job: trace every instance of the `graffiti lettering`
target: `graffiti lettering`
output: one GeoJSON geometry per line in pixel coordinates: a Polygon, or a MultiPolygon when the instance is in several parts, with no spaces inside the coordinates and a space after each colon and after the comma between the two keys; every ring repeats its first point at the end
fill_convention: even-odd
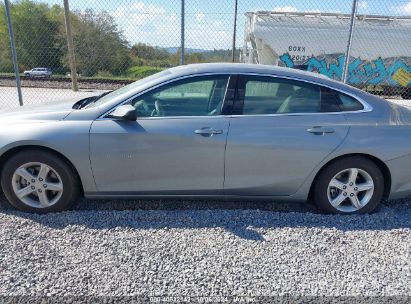
{"type": "MultiPolygon", "coordinates": [[[[399,85],[392,77],[399,69],[403,69],[406,71],[411,72],[411,66],[408,66],[404,61],[399,59],[387,65],[382,58],[371,61],[365,61],[360,58],[356,58],[350,62],[348,69],[348,82],[352,84],[383,85],[399,85]]],[[[343,72],[343,68],[346,56],[342,55],[329,64],[325,58],[319,59],[315,57],[307,58],[304,64],[307,66],[307,70],[320,73],[334,79],[341,80],[343,72]]],[[[294,60],[299,60],[287,53],[279,57],[281,61],[286,67],[291,68],[295,66],[294,60]]]]}

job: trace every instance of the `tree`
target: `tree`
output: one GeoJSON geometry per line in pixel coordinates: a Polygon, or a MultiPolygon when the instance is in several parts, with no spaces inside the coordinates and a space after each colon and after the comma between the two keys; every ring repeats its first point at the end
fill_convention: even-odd
{"type": "MultiPolygon", "coordinates": [[[[164,68],[179,65],[181,50],[173,51],[174,48],[167,49],[148,45],[143,43],[138,43],[130,47],[112,16],[104,11],[97,13],[89,9],[84,11],[71,11],[77,69],[81,74],[91,76],[98,75],[103,76],[151,73],[159,69],[151,69],[147,67],[155,67],[164,68]],[[138,68],[128,71],[131,65],[138,68]]],[[[16,46],[20,70],[29,69],[35,67],[49,67],[56,73],[66,73],[69,68],[66,34],[63,8],[59,5],[50,6],[46,4],[30,0],[20,0],[11,5],[11,15],[15,33],[16,46]]],[[[13,72],[10,50],[4,4],[0,0],[0,72],[13,72]]],[[[186,49],[186,63],[214,62],[231,61],[231,50],[218,50],[208,51],[186,49]]]]}
{"type": "Polygon", "coordinates": [[[4,72],[9,73],[13,72],[13,67],[11,59],[11,54],[9,44],[7,25],[5,10],[4,4],[0,3],[0,38],[1,36],[0,43],[0,72],[4,72]]]}
{"type": "MultiPolygon", "coordinates": [[[[46,4],[38,3],[28,0],[23,0],[11,5],[11,14],[15,35],[16,48],[19,62],[20,70],[29,69],[35,67],[47,67],[58,73],[63,73],[67,71],[69,66],[67,56],[67,47],[63,7],[56,5],[51,7],[46,4]]],[[[72,12],[73,26],[73,33],[78,69],[82,74],[94,75],[100,71],[109,74],[117,75],[124,74],[131,64],[130,49],[127,42],[119,30],[113,18],[106,12],[95,13],[92,9],[84,12],[72,12]]],[[[7,39],[0,39],[0,72],[13,72],[12,66],[4,4],[0,4],[0,36],[7,39]]]]}
{"type": "Polygon", "coordinates": [[[112,16],[104,11],[96,14],[93,10],[89,9],[84,12],[77,12],[74,16],[72,24],[73,26],[73,36],[75,48],[77,65],[79,72],[88,75],[94,75],[98,72],[108,72],[114,75],[120,75],[130,67],[131,61],[128,44],[119,30],[112,16]]]}
{"type": "Polygon", "coordinates": [[[171,54],[164,49],[165,48],[155,47],[142,43],[138,43],[133,45],[131,49],[131,57],[134,65],[139,66],[143,66],[168,67],[171,65],[171,54]]]}
{"type": "MultiPolygon", "coordinates": [[[[19,65],[20,70],[22,70],[40,66],[55,69],[59,69],[61,66],[60,60],[61,54],[61,48],[56,42],[56,34],[58,30],[58,24],[48,18],[48,13],[49,7],[45,4],[37,4],[28,0],[24,0],[16,4],[12,4],[10,9],[15,38],[15,42],[19,65]]],[[[0,39],[0,71],[5,72],[12,72],[12,66],[11,55],[9,45],[7,23],[5,13],[5,8],[2,3],[0,6],[0,36],[7,39],[0,39]]]]}
{"type": "Polygon", "coordinates": [[[47,67],[54,70],[61,68],[61,64],[60,59],[62,55],[62,51],[61,46],[56,39],[59,28],[58,22],[49,18],[49,8],[47,4],[38,4],[28,0],[24,0],[16,4],[11,5],[11,15],[15,37],[15,41],[19,64],[21,69],[27,69],[35,67],[47,67]]]}

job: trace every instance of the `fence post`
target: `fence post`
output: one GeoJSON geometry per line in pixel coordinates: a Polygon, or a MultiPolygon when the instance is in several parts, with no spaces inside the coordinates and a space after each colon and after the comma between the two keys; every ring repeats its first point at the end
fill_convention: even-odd
{"type": "Polygon", "coordinates": [[[349,75],[348,74],[349,64],[351,49],[353,34],[354,29],[356,20],[357,10],[358,0],[353,0],[353,1],[350,26],[349,35],[346,52],[345,55],[345,61],[342,79],[344,83],[346,83],[349,75]]]}
{"type": "Polygon", "coordinates": [[[236,44],[236,38],[237,26],[238,8],[238,0],[235,0],[235,4],[234,21],[233,35],[232,50],[232,60],[233,64],[235,62],[236,44]]]}
{"type": "Polygon", "coordinates": [[[78,91],[77,74],[75,56],[73,39],[72,35],[72,31],[70,13],[68,0],[64,0],[64,7],[65,21],[67,38],[68,50],[71,74],[72,86],[72,90],[74,91],[78,91]]]}
{"type": "Polygon", "coordinates": [[[5,0],[5,8],[7,19],[8,24],[8,28],[12,57],[13,65],[15,74],[17,91],[18,93],[18,97],[20,106],[23,106],[23,101],[21,88],[21,84],[19,72],[19,68],[17,59],[17,55],[15,45],[14,35],[11,18],[10,11],[9,0],[5,0]]]}
{"type": "Polygon", "coordinates": [[[184,65],[185,63],[185,0],[181,0],[181,52],[180,65],[184,65]]]}

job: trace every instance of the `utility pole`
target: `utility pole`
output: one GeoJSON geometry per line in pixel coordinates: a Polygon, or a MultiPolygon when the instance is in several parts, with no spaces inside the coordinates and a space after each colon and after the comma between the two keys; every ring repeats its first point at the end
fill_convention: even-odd
{"type": "Polygon", "coordinates": [[[67,38],[68,50],[69,59],[71,72],[72,88],[73,91],[78,91],[77,74],[75,56],[74,46],[72,34],[72,29],[71,22],[69,5],[68,0],[64,0],[64,5],[65,21],[67,38]]]}
{"type": "Polygon", "coordinates": [[[237,26],[238,8],[238,0],[235,0],[235,4],[234,21],[233,37],[232,46],[232,60],[233,64],[235,62],[236,46],[236,40],[237,26]]]}
{"type": "Polygon", "coordinates": [[[185,0],[181,0],[181,52],[180,65],[184,65],[185,63],[185,0]]]}
{"type": "Polygon", "coordinates": [[[12,24],[10,11],[9,0],[5,0],[5,9],[7,18],[9,35],[10,44],[12,56],[13,65],[15,74],[18,97],[20,106],[23,106],[23,101],[21,88],[21,84],[19,72],[19,68],[17,58],[17,54],[15,46],[14,34],[12,24]]]}
{"type": "Polygon", "coordinates": [[[356,20],[357,12],[358,0],[353,0],[353,1],[350,26],[348,44],[347,42],[347,47],[345,55],[345,61],[342,79],[343,82],[346,83],[348,79],[349,73],[348,68],[349,70],[349,63],[351,51],[351,47],[352,43],[354,29],[356,20]]]}

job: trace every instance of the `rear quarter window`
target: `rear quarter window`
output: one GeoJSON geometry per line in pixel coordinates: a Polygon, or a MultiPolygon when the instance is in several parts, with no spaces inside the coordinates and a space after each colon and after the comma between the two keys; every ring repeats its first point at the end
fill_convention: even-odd
{"type": "Polygon", "coordinates": [[[350,96],[340,93],[339,92],[340,106],[342,111],[350,112],[351,111],[357,111],[364,110],[364,107],[361,102],[360,102],[356,99],[350,96]]]}

